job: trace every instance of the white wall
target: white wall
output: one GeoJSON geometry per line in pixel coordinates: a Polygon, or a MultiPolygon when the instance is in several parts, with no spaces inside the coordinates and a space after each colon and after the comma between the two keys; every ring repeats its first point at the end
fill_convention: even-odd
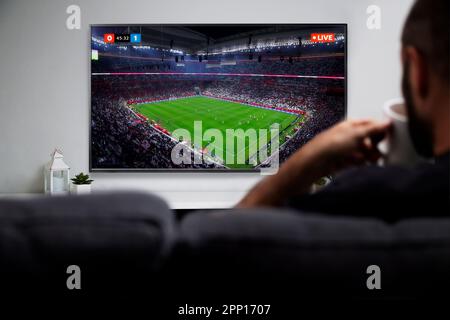
{"type": "MultiPolygon", "coordinates": [[[[216,1],[194,0],[30,0],[0,0],[0,193],[19,193],[40,192],[43,188],[42,166],[48,161],[50,153],[55,146],[61,147],[73,173],[88,170],[89,89],[88,85],[89,45],[89,24],[128,23],[348,23],[348,117],[380,117],[380,107],[385,100],[400,95],[399,37],[402,23],[413,0],[240,0],[216,1]],[[77,3],[81,8],[82,24],[81,30],[70,31],[65,28],[66,6],[77,3]],[[371,4],[376,4],[382,8],[382,27],[380,31],[367,30],[366,25],[366,7],[371,4]]],[[[136,188],[155,191],[167,198],[174,207],[217,206],[225,206],[234,202],[259,179],[258,174],[190,173],[95,173],[95,190],[118,188],[136,188]]]]}

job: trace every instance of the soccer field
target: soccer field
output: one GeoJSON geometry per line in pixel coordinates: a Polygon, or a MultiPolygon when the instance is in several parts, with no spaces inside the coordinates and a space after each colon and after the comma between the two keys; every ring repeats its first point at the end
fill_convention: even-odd
{"type": "MultiPolygon", "coordinates": [[[[202,121],[202,134],[209,129],[219,129],[224,139],[222,155],[215,153],[213,155],[222,159],[227,167],[244,169],[253,167],[255,163],[248,163],[249,159],[254,159],[254,154],[249,154],[254,151],[248,138],[239,142],[239,138],[235,138],[233,149],[226,146],[226,129],[242,129],[245,131],[249,129],[255,129],[258,135],[260,129],[267,129],[269,133],[267,141],[270,141],[270,126],[275,123],[280,124],[280,138],[279,145],[283,144],[286,136],[293,133],[295,126],[303,121],[303,117],[273,110],[254,107],[248,105],[202,96],[194,96],[196,97],[181,98],[175,100],[133,105],[134,110],[159,124],[171,133],[178,129],[185,129],[189,131],[193,140],[194,134],[194,121],[202,121]],[[245,164],[238,160],[245,157],[245,164]],[[227,159],[235,159],[232,161],[227,161],[227,159]]],[[[202,140],[202,146],[195,145],[195,149],[203,149],[212,141],[202,140]]],[[[220,148],[216,143],[216,151],[220,148]]]]}

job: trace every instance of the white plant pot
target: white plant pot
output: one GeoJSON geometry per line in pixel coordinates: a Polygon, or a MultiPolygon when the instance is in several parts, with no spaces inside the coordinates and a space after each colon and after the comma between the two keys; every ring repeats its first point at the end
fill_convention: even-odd
{"type": "Polygon", "coordinates": [[[79,185],[71,184],[71,194],[78,195],[83,194],[87,194],[91,193],[91,185],[87,184],[83,185],[79,185]]]}

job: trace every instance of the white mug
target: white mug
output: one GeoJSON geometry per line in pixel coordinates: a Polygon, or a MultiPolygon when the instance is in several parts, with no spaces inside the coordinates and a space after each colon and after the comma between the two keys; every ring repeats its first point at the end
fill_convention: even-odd
{"type": "Polygon", "coordinates": [[[408,119],[406,107],[402,98],[387,100],[383,107],[384,116],[389,119],[392,124],[391,130],[388,133],[385,143],[384,160],[384,164],[389,165],[413,166],[422,159],[420,157],[415,150],[409,133],[408,124],[408,119]]]}

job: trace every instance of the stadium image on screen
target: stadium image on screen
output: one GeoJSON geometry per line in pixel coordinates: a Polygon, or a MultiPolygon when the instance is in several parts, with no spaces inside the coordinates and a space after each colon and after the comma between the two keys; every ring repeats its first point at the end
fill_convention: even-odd
{"type": "Polygon", "coordinates": [[[281,163],[318,133],[343,119],[346,113],[346,24],[323,24],[243,25],[230,24],[226,25],[91,25],[91,98],[90,167],[91,171],[120,170],[199,170],[230,171],[257,170],[269,166],[275,157],[281,163]]]}

